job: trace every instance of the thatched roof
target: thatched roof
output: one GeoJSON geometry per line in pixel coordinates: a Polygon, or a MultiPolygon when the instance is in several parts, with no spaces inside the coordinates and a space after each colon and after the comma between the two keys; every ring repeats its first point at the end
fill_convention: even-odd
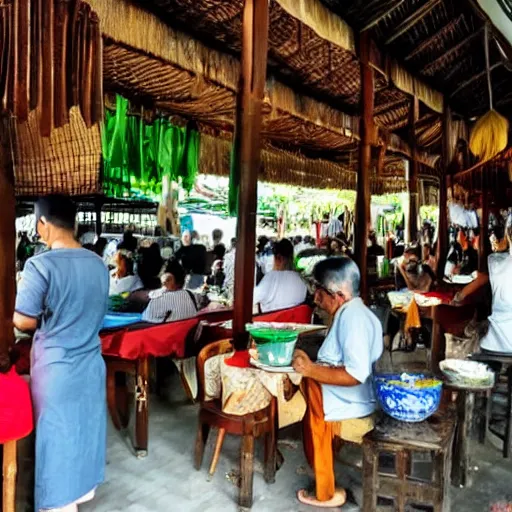
{"type": "MultiPolygon", "coordinates": [[[[421,178],[436,183],[441,171],[441,116],[444,95],[458,114],[466,118],[483,113],[487,108],[484,71],[482,17],[469,0],[270,0],[269,69],[263,120],[264,149],[262,179],[304,184],[313,182],[317,185],[354,188],[358,166],[360,67],[356,47],[357,32],[362,29],[370,30],[373,43],[370,60],[375,71],[375,121],[379,130],[378,143],[387,147],[384,162],[377,175],[378,147],[374,151],[373,192],[386,189],[405,190],[404,158],[412,154],[406,141],[412,94],[420,99],[420,119],[416,125],[421,178]]],[[[196,121],[204,137],[214,137],[217,146],[225,148],[232,135],[241,43],[241,17],[243,0],[87,0],[98,15],[104,37],[104,78],[106,90],[120,93],[160,115],[175,116],[196,121]]],[[[492,74],[497,109],[508,116],[511,76],[496,40],[507,53],[512,50],[494,33],[491,45],[492,74]]],[[[225,156],[203,159],[205,168],[218,173],[227,173],[225,156]]],[[[99,157],[99,139],[94,139],[95,156],[86,165],[93,165],[99,157]]],[[[35,164],[27,161],[18,164],[27,169],[35,164]]],[[[86,189],[93,193],[97,181],[86,189]]],[[[80,133],[76,140],[83,140],[87,137],[80,133]]]]}
{"type": "MultiPolygon", "coordinates": [[[[188,35],[170,26],[152,13],[132,4],[110,0],[90,0],[101,19],[105,37],[104,66],[105,88],[113,92],[120,92],[131,99],[167,114],[176,114],[198,122],[200,130],[223,139],[231,136],[234,121],[235,95],[238,78],[239,64],[236,54],[236,47],[234,34],[228,38],[227,27],[237,23],[225,21],[238,9],[235,19],[239,19],[242,3],[216,0],[214,10],[223,20],[215,37],[227,39],[220,52],[218,44],[203,44],[195,34],[188,35]]],[[[293,80],[283,78],[283,73],[293,77],[292,69],[285,72],[271,74],[268,81],[264,107],[263,133],[267,150],[314,159],[309,167],[313,167],[322,160],[341,165],[345,171],[357,172],[359,118],[345,113],[347,104],[339,95],[335,101],[330,101],[327,94],[304,94],[304,87],[298,92],[284,83],[296,85],[293,80]]],[[[388,77],[377,73],[376,122],[382,129],[382,143],[386,143],[388,149],[382,176],[388,178],[398,176],[403,191],[405,185],[403,163],[398,157],[410,156],[410,148],[404,140],[391,132],[407,126],[410,97],[402,91],[390,86],[388,77]]],[[[426,107],[417,131],[421,147],[437,149],[440,138],[440,116],[426,107]]],[[[350,93],[346,73],[335,80],[327,80],[329,87],[346,87],[342,95],[358,106],[359,64],[353,52],[338,48],[337,52],[354,72],[355,89],[350,93]]],[[[197,1],[192,9],[182,9],[179,17],[172,11],[174,23],[184,27],[184,14],[189,12],[186,27],[199,27],[210,19],[202,9],[208,2],[197,1]]],[[[271,33],[289,33],[287,27],[299,25],[301,38],[308,28],[284,11],[275,11],[285,18],[272,17],[275,26],[271,33]]],[[[439,154],[435,152],[431,155],[420,151],[423,174],[437,176],[439,154]]],[[[315,53],[310,48],[308,55],[300,53],[294,61],[305,60],[304,74],[307,68],[314,71],[312,64],[315,53]]],[[[289,184],[295,181],[292,173],[278,173],[289,184]]],[[[166,2],[166,9],[174,9],[181,2],[166,2]]],[[[317,41],[318,36],[310,30],[310,36],[317,41]]],[[[269,53],[270,63],[274,62],[274,56],[269,53]]],[[[283,57],[287,50],[282,45],[283,57]]],[[[319,83],[324,79],[317,77],[319,83]]]]}
{"type": "MultiPolygon", "coordinates": [[[[353,28],[359,30],[367,28],[378,45],[400,60],[413,74],[444,93],[453,107],[467,118],[481,115],[489,109],[489,102],[485,72],[484,35],[483,28],[487,18],[476,7],[476,3],[469,0],[321,0],[323,4],[347,21],[353,28]]],[[[512,53],[509,45],[496,30],[491,27],[490,60],[494,95],[497,109],[509,118],[512,113],[512,68],[508,59],[512,53]]]]}

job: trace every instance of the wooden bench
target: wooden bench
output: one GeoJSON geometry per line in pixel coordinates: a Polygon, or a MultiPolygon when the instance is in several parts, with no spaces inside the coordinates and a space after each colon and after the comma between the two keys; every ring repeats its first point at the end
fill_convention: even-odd
{"type": "Polygon", "coordinates": [[[412,505],[430,506],[434,512],[446,512],[450,511],[449,495],[452,449],[455,427],[455,415],[453,409],[447,409],[420,423],[407,423],[396,421],[386,416],[382,416],[376,425],[375,429],[364,437],[363,446],[363,512],[374,512],[378,510],[379,498],[393,502],[395,511],[404,512],[412,505]],[[414,453],[430,454],[432,458],[432,470],[430,479],[424,480],[412,475],[412,458],[414,453]],[[381,455],[393,456],[394,462],[394,473],[385,473],[380,470],[381,455]]]}

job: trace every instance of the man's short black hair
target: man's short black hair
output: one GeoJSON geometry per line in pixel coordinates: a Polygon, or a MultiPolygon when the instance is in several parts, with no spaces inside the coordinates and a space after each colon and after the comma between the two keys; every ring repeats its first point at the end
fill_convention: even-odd
{"type": "Polygon", "coordinates": [[[287,260],[292,260],[294,255],[294,248],[292,243],[290,240],[285,238],[275,243],[273,248],[273,252],[274,256],[280,256],[287,260]]]}
{"type": "Polygon", "coordinates": [[[165,272],[173,275],[177,286],[182,289],[185,283],[186,275],[184,268],[177,259],[171,259],[168,263],[166,267],[165,272]]]}
{"type": "Polygon", "coordinates": [[[56,194],[41,197],[36,203],[35,208],[36,224],[43,216],[46,220],[46,221],[57,227],[71,231],[74,231],[75,227],[77,208],[74,202],[67,196],[56,194]]]}

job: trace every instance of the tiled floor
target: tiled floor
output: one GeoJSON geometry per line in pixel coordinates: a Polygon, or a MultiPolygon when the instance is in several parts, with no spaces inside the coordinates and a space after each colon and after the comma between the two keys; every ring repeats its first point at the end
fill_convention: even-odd
{"type": "MultiPolygon", "coordinates": [[[[152,400],[150,416],[150,445],[148,458],[138,460],[130,453],[128,443],[116,432],[110,430],[107,475],[107,483],[100,488],[95,502],[81,508],[81,512],[161,512],[176,511],[191,512],[236,511],[237,487],[231,482],[237,479],[239,439],[227,437],[215,477],[211,482],[207,481],[207,467],[211,459],[212,443],[215,438],[215,433],[211,436],[205,457],[203,469],[199,472],[194,471],[192,464],[192,453],[196,430],[196,406],[184,403],[181,391],[174,387],[176,395],[168,401],[152,400]]],[[[280,448],[286,461],[277,475],[275,485],[266,485],[263,479],[261,463],[257,462],[254,486],[254,512],[311,512],[311,508],[300,505],[295,498],[295,493],[298,488],[311,485],[312,479],[304,457],[297,428],[280,432],[280,448]]],[[[452,489],[452,510],[458,512],[486,512],[490,510],[490,504],[501,501],[512,501],[512,463],[502,459],[499,450],[489,442],[485,448],[474,444],[478,469],[473,487],[469,489],[452,489]]],[[[340,463],[336,467],[338,483],[350,489],[351,501],[343,508],[343,512],[354,512],[358,510],[362,494],[360,472],[340,463]]],[[[261,447],[257,446],[257,461],[261,460],[261,447]]]]}

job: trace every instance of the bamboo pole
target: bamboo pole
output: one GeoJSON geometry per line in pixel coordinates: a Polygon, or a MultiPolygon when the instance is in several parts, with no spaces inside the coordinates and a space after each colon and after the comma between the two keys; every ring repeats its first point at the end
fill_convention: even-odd
{"type": "Polygon", "coordinates": [[[481,228],[479,238],[479,249],[478,268],[479,272],[487,272],[488,270],[487,260],[488,256],[489,238],[488,228],[489,222],[489,193],[488,180],[485,172],[482,176],[482,211],[481,228]]]}
{"type": "Polygon", "coordinates": [[[236,164],[240,171],[240,185],[238,202],[237,245],[235,268],[233,334],[236,348],[245,349],[248,344],[248,337],[244,325],[252,320],[256,238],[257,191],[257,178],[260,165],[262,106],[266,77],[269,15],[268,0],[245,0],[243,14],[243,35],[241,65],[241,72],[238,91],[235,127],[235,135],[238,139],[236,159],[236,164]]]}
{"type": "Polygon", "coordinates": [[[437,247],[436,255],[438,264],[437,270],[440,280],[444,275],[444,269],[446,260],[448,245],[448,224],[447,201],[447,192],[448,188],[447,171],[452,160],[454,150],[452,133],[453,127],[451,111],[450,107],[445,104],[443,115],[442,127],[443,133],[442,147],[443,163],[443,172],[440,180],[439,195],[439,213],[438,224],[437,247]]]}
{"type": "Polygon", "coordinates": [[[418,170],[419,164],[417,156],[417,147],[415,131],[415,126],[419,118],[419,101],[417,97],[413,97],[411,102],[409,128],[409,142],[411,149],[411,156],[409,168],[408,185],[409,205],[409,209],[406,232],[406,242],[411,243],[417,241],[418,235],[418,205],[419,201],[418,192],[418,170]]]}
{"type": "Polygon", "coordinates": [[[370,38],[368,32],[362,32],[360,39],[359,55],[361,78],[361,108],[359,158],[359,166],[357,182],[357,191],[355,225],[355,260],[359,267],[361,274],[361,281],[360,286],[362,299],[366,300],[368,295],[367,262],[367,242],[369,233],[371,192],[370,185],[371,145],[374,138],[374,123],[373,119],[374,103],[374,72],[370,64],[370,38]]]}

